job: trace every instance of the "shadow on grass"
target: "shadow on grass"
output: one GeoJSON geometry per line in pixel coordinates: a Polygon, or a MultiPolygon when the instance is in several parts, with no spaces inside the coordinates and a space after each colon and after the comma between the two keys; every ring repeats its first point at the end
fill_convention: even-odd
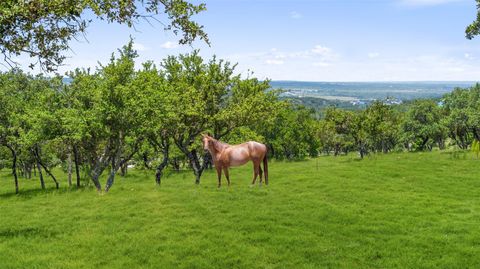
{"type": "Polygon", "coordinates": [[[33,189],[21,190],[21,188],[18,194],[17,194],[12,190],[11,192],[3,193],[0,194],[0,199],[3,198],[17,197],[21,198],[28,199],[41,195],[50,194],[54,193],[57,194],[62,194],[80,191],[92,190],[94,188],[90,186],[83,186],[79,188],[76,187],[55,189],[57,188],[53,187],[49,187],[45,189],[33,189]]]}
{"type": "Polygon", "coordinates": [[[36,237],[49,238],[54,237],[58,235],[58,232],[42,229],[38,228],[34,228],[28,227],[29,228],[15,229],[4,229],[0,230],[0,238],[4,238],[25,237],[36,237]]]}
{"type": "Polygon", "coordinates": [[[473,155],[475,154],[470,154],[471,152],[467,150],[455,150],[451,151],[444,151],[439,153],[443,155],[447,155],[452,159],[465,159],[470,156],[476,157],[473,155]]]}

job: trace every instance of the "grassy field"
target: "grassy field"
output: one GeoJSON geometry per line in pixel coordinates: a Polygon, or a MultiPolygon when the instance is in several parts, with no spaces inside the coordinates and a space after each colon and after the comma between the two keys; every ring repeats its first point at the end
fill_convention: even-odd
{"type": "Polygon", "coordinates": [[[213,171],[207,171],[200,186],[193,185],[192,173],[169,174],[160,187],[155,187],[152,172],[131,171],[127,177],[118,179],[108,195],[99,195],[91,188],[40,191],[38,180],[20,180],[21,195],[14,195],[12,180],[5,169],[0,173],[0,268],[394,268],[480,268],[480,162],[470,154],[433,153],[407,153],[372,156],[361,161],[351,157],[323,157],[302,162],[272,162],[270,166],[270,186],[250,187],[251,165],[231,170],[232,186],[217,189],[213,171]]]}

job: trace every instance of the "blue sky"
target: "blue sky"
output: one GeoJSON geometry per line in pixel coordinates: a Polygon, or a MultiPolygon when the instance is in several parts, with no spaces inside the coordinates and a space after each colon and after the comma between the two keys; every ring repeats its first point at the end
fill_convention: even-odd
{"type": "MultiPolygon", "coordinates": [[[[95,21],[90,25],[87,35],[88,42],[72,42],[72,48],[65,66],[60,69],[61,74],[76,67],[94,67],[98,61],[106,62],[112,52],[127,42],[131,34],[134,38],[140,55],[139,61],[153,60],[158,63],[167,55],[185,53],[198,48],[205,57],[217,56],[238,63],[238,72],[245,74],[251,69],[257,77],[279,80],[336,81],[424,81],[480,80],[480,38],[468,41],[464,36],[465,27],[476,17],[475,0],[289,0],[205,0],[208,10],[197,16],[196,20],[204,25],[212,43],[211,48],[199,41],[190,46],[177,46],[177,39],[172,33],[164,32],[162,26],[154,22],[155,28],[144,22],[139,24],[136,31],[127,27],[95,21]]],[[[26,66],[28,59],[22,56],[21,61],[26,66]]]]}

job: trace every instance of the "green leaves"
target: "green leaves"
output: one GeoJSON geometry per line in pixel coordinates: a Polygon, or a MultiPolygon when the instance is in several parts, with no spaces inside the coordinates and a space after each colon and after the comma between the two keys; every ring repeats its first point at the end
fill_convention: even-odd
{"type": "Polygon", "coordinates": [[[478,159],[480,155],[480,143],[479,141],[475,139],[472,143],[471,147],[471,151],[475,154],[478,159]]]}
{"type": "Polygon", "coordinates": [[[76,39],[85,33],[90,20],[86,19],[84,15],[86,11],[92,10],[97,18],[112,23],[124,24],[131,28],[140,20],[157,20],[158,15],[164,13],[168,18],[168,22],[161,22],[165,30],[171,30],[176,34],[182,33],[181,44],[189,44],[198,39],[205,40],[209,45],[209,39],[202,26],[190,19],[191,17],[205,10],[205,4],[196,5],[183,0],[152,0],[148,1],[122,0],[80,0],[74,1],[44,0],[16,1],[9,0],[0,2],[0,51],[4,56],[7,64],[15,67],[14,57],[24,53],[28,54],[31,58],[37,58],[42,69],[49,72],[56,71],[58,66],[62,64],[66,57],[64,53],[70,48],[69,43],[72,38],[76,39]]]}
{"type": "Polygon", "coordinates": [[[435,143],[438,143],[441,148],[447,135],[446,131],[442,123],[442,110],[434,100],[415,100],[409,109],[403,123],[403,139],[405,144],[409,144],[411,148],[420,150],[431,149],[435,143]]]}
{"type": "Polygon", "coordinates": [[[467,27],[465,31],[466,37],[468,39],[472,39],[476,36],[480,34],[480,0],[476,0],[477,6],[477,16],[475,20],[469,25],[467,27]]]}

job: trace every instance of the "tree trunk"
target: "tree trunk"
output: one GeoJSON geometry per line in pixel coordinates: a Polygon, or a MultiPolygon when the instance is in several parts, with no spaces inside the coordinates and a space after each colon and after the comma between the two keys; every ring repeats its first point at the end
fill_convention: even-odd
{"type": "Polygon", "coordinates": [[[178,157],[174,157],[170,163],[172,167],[176,172],[180,171],[180,162],[178,157]]]}
{"type": "Polygon", "coordinates": [[[72,160],[71,155],[72,154],[68,153],[67,164],[68,162],[67,166],[68,165],[67,169],[68,177],[68,182],[70,188],[72,185],[72,160]]]}
{"type": "MultiPolygon", "coordinates": [[[[116,152],[115,157],[112,157],[111,162],[111,167],[112,169],[106,183],[105,190],[105,192],[108,192],[112,185],[113,185],[115,176],[117,171],[123,167],[126,167],[128,162],[138,151],[138,144],[140,143],[140,139],[130,154],[123,159],[121,159],[121,152],[122,154],[121,148],[118,148],[116,152]]],[[[126,169],[125,172],[126,174],[126,169]]]]}
{"type": "Polygon", "coordinates": [[[32,177],[32,169],[33,165],[31,164],[29,164],[27,172],[28,179],[31,179],[32,177]]]}
{"type": "Polygon", "coordinates": [[[12,173],[14,177],[15,189],[15,193],[18,194],[19,192],[18,180],[17,173],[17,156],[16,152],[13,147],[7,145],[7,146],[10,150],[12,154],[12,173]]]}
{"type": "Polygon", "coordinates": [[[37,161],[36,163],[38,171],[39,171],[39,176],[42,190],[43,189],[45,189],[45,184],[42,171],[41,172],[41,167],[39,162],[37,161]]]}
{"type": "Polygon", "coordinates": [[[156,176],[156,184],[159,185],[161,184],[161,176],[162,178],[164,168],[168,165],[169,157],[169,151],[168,149],[164,149],[163,152],[163,159],[161,163],[157,166],[156,173],[155,178],[156,176]]]}
{"type": "Polygon", "coordinates": [[[121,161],[118,163],[117,163],[114,161],[112,161],[111,168],[111,170],[108,178],[107,179],[105,187],[105,192],[108,192],[111,187],[112,187],[114,182],[115,176],[118,170],[123,168],[122,167],[127,163],[129,159],[124,159],[126,160],[121,161]]]}
{"type": "Polygon", "coordinates": [[[426,145],[429,139],[428,137],[424,138],[422,140],[421,148],[420,148],[422,151],[425,150],[426,145]]]}
{"type": "Polygon", "coordinates": [[[75,164],[76,178],[76,184],[79,189],[80,186],[80,181],[79,166],[78,153],[77,146],[75,145],[73,146],[74,160],[75,164]]]}
{"type": "Polygon", "coordinates": [[[51,177],[54,182],[56,186],[56,189],[59,189],[59,184],[55,177],[45,165],[39,160],[40,165],[41,165],[47,174],[51,177]]]}
{"type": "Polygon", "coordinates": [[[127,175],[128,171],[128,164],[126,161],[125,164],[124,162],[120,168],[121,174],[122,178],[123,177],[127,175]]]}
{"type": "Polygon", "coordinates": [[[105,192],[108,192],[112,185],[113,185],[115,176],[116,174],[117,169],[118,171],[118,167],[112,167],[111,171],[106,183],[105,188],[105,192]]]}
{"type": "Polygon", "coordinates": [[[203,170],[208,169],[213,169],[213,159],[210,153],[211,152],[206,152],[203,157],[203,170]]]}
{"type": "Polygon", "coordinates": [[[103,164],[99,164],[97,163],[91,171],[91,178],[97,190],[97,191],[101,192],[102,190],[101,185],[99,181],[99,178],[104,169],[103,164]]]}
{"type": "Polygon", "coordinates": [[[200,180],[203,170],[203,166],[201,165],[200,164],[196,150],[195,149],[191,151],[188,151],[187,149],[187,156],[189,160],[191,166],[193,170],[195,177],[195,182],[196,184],[200,184],[200,180]]]}
{"type": "Polygon", "coordinates": [[[34,150],[34,155],[36,158],[37,162],[45,171],[52,179],[54,182],[56,186],[56,189],[59,189],[59,184],[55,177],[54,176],[47,167],[43,164],[41,160],[39,151],[39,147],[37,145],[34,150]]]}
{"type": "Polygon", "coordinates": [[[142,157],[144,165],[145,168],[150,170],[151,168],[149,164],[148,156],[147,152],[144,152],[142,155],[142,157]]]}

